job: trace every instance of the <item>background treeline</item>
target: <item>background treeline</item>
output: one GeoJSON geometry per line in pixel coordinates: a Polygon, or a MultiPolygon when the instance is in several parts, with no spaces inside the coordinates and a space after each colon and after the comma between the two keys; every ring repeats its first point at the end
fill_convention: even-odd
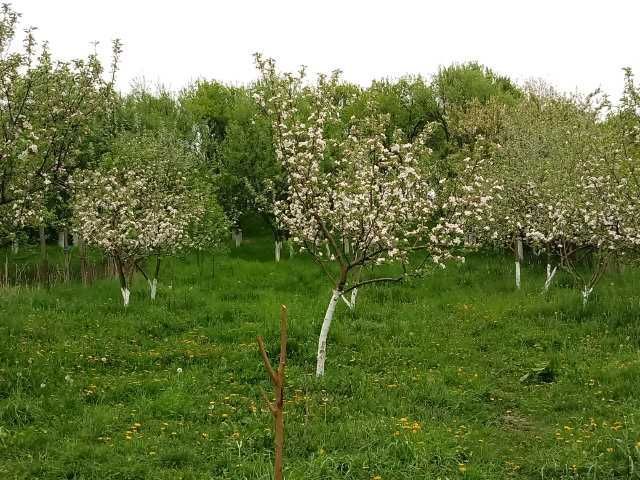
{"type": "MultiPolygon", "coordinates": [[[[162,132],[171,131],[188,144],[196,146],[203,161],[215,179],[218,199],[233,225],[247,227],[258,217],[262,217],[277,239],[279,233],[263,205],[275,183],[282,182],[280,168],[275,157],[272,141],[271,123],[254,98],[256,85],[234,86],[211,80],[201,80],[176,93],[161,86],[153,87],[143,84],[134,85],[130,93],[118,97],[118,113],[121,130],[135,132],[162,132]]],[[[372,100],[391,118],[390,131],[400,128],[410,141],[429,124],[435,122],[439,125],[429,142],[436,156],[441,159],[457,154],[476,139],[460,127],[459,122],[469,108],[492,101],[513,106],[523,95],[522,90],[511,80],[478,63],[464,63],[441,68],[431,79],[417,76],[377,80],[367,87],[344,83],[340,87],[345,98],[356,96],[357,100],[348,107],[345,122],[352,116],[363,115],[365,107],[372,100]]]]}

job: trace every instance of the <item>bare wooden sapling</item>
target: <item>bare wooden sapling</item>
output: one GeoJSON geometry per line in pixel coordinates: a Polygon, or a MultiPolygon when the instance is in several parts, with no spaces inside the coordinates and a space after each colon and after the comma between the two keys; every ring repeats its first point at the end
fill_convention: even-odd
{"type": "Polygon", "coordinates": [[[281,305],[280,318],[280,355],[277,370],[274,370],[267,354],[262,336],[257,337],[258,344],[263,362],[274,388],[275,401],[271,401],[263,391],[263,396],[274,418],[274,427],[275,431],[274,446],[275,453],[274,464],[274,476],[275,480],[283,480],[284,432],[284,397],[285,375],[287,340],[287,309],[285,305],[281,305]]]}

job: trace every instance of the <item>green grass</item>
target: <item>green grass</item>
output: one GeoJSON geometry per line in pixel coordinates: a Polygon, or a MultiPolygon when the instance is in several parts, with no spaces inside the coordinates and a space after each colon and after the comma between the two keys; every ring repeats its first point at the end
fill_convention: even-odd
{"type": "Polygon", "coordinates": [[[271,419],[259,390],[271,391],[255,343],[256,334],[264,335],[273,358],[277,353],[278,305],[287,304],[290,317],[288,380],[286,470],[287,479],[500,479],[639,478],[640,455],[640,272],[610,273],[597,288],[589,307],[582,309],[580,296],[561,274],[548,297],[542,296],[543,266],[529,264],[523,271],[523,291],[514,291],[511,259],[488,255],[470,257],[466,263],[407,284],[362,288],[355,314],[340,304],[330,334],[326,377],[318,381],[314,376],[316,339],[331,289],[318,268],[302,256],[274,264],[271,244],[267,239],[247,244],[216,259],[215,278],[211,279],[210,258],[197,262],[195,257],[165,265],[156,304],[149,301],[141,278],[134,284],[131,307],[123,310],[116,280],[103,280],[89,288],[76,284],[55,286],[50,289],[0,288],[0,479],[271,479],[271,419]]]}

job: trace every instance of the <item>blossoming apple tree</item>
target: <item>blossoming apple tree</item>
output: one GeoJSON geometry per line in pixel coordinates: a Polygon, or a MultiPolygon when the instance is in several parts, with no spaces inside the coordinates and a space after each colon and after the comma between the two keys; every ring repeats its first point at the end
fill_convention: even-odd
{"type": "Polygon", "coordinates": [[[0,235],[15,237],[21,228],[28,226],[42,226],[53,213],[50,207],[66,194],[68,175],[78,167],[82,149],[94,126],[96,116],[104,112],[113,95],[113,84],[121,45],[116,41],[113,46],[114,57],[111,75],[104,79],[104,69],[96,55],[68,62],[54,61],[46,43],[40,43],[36,40],[33,29],[27,29],[20,48],[15,45],[20,41],[16,34],[21,16],[5,3],[0,11],[0,137],[0,235]]]}
{"type": "Polygon", "coordinates": [[[488,119],[500,118],[500,127],[490,135],[491,171],[485,174],[501,181],[503,190],[494,199],[495,224],[489,227],[490,237],[484,239],[506,245],[516,245],[516,285],[520,287],[520,264],[523,241],[534,250],[548,254],[547,275],[544,287],[546,292],[559,267],[568,272],[579,287],[585,304],[613,256],[622,255],[634,242],[632,225],[636,203],[625,198],[630,176],[624,171],[615,140],[599,119],[606,104],[593,95],[583,98],[562,96],[543,86],[537,85],[526,89],[524,98],[518,104],[501,111],[497,117],[490,115],[475,115],[471,122],[479,121],[489,124],[488,119]],[[595,265],[590,271],[587,264],[595,265]]]}
{"type": "Polygon", "coordinates": [[[463,245],[463,227],[467,216],[484,216],[490,198],[476,195],[478,189],[471,183],[463,190],[454,188],[447,179],[438,176],[439,168],[430,158],[431,151],[426,144],[429,128],[408,142],[399,130],[388,136],[389,118],[377,112],[374,104],[369,104],[362,118],[341,118],[348,100],[334,95],[340,80],[337,72],[330,76],[320,75],[314,85],[304,85],[304,70],[296,75],[278,73],[273,60],[256,55],[256,64],[261,73],[260,102],[272,119],[276,155],[286,175],[287,193],[285,200],[276,202],[276,215],[292,235],[292,240],[310,255],[322,268],[332,283],[333,289],[321,329],[318,344],[316,376],[324,375],[328,332],[340,298],[353,309],[359,287],[375,283],[399,281],[408,275],[420,273],[429,263],[444,267],[446,261],[458,256],[458,251],[463,245]],[[399,264],[399,273],[390,276],[378,274],[374,267],[383,264],[399,264]]]}
{"type": "Polygon", "coordinates": [[[191,152],[165,131],[162,135],[124,135],[115,141],[112,150],[95,170],[81,172],[74,178],[73,221],[75,231],[89,244],[100,248],[113,258],[117,268],[124,305],[129,304],[130,288],[127,278],[134,268],[141,270],[149,283],[151,297],[155,298],[161,256],[173,255],[187,248],[204,249],[216,244],[222,238],[222,233],[227,227],[224,217],[204,179],[196,167],[191,152]],[[140,263],[153,254],[157,258],[153,275],[147,275],[140,263]]]}

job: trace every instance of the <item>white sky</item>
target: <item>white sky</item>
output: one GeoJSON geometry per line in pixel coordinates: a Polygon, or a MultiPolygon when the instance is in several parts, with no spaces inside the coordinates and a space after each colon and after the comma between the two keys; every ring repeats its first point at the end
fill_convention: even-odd
{"type": "Polygon", "coordinates": [[[149,84],[161,83],[175,91],[198,77],[245,84],[256,77],[251,54],[257,50],[275,58],[283,69],[291,70],[304,63],[314,71],[344,70],[345,79],[366,85],[374,78],[397,77],[407,73],[431,75],[442,65],[471,60],[476,60],[519,81],[541,77],[564,91],[588,91],[601,87],[618,99],[622,86],[622,66],[632,66],[640,78],[640,0],[389,0],[385,1],[371,0],[218,0],[13,0],[13,7],[23,13],[23,24],[38,26],[38,37],[49,40],[55,56],[65,58],[83,56],[92,50],[91,41],[100,41],[106,64],[109,42],[120,37],[124,43],[119,86],[126,90],[133,79],[144,77],[149,84]]]}

